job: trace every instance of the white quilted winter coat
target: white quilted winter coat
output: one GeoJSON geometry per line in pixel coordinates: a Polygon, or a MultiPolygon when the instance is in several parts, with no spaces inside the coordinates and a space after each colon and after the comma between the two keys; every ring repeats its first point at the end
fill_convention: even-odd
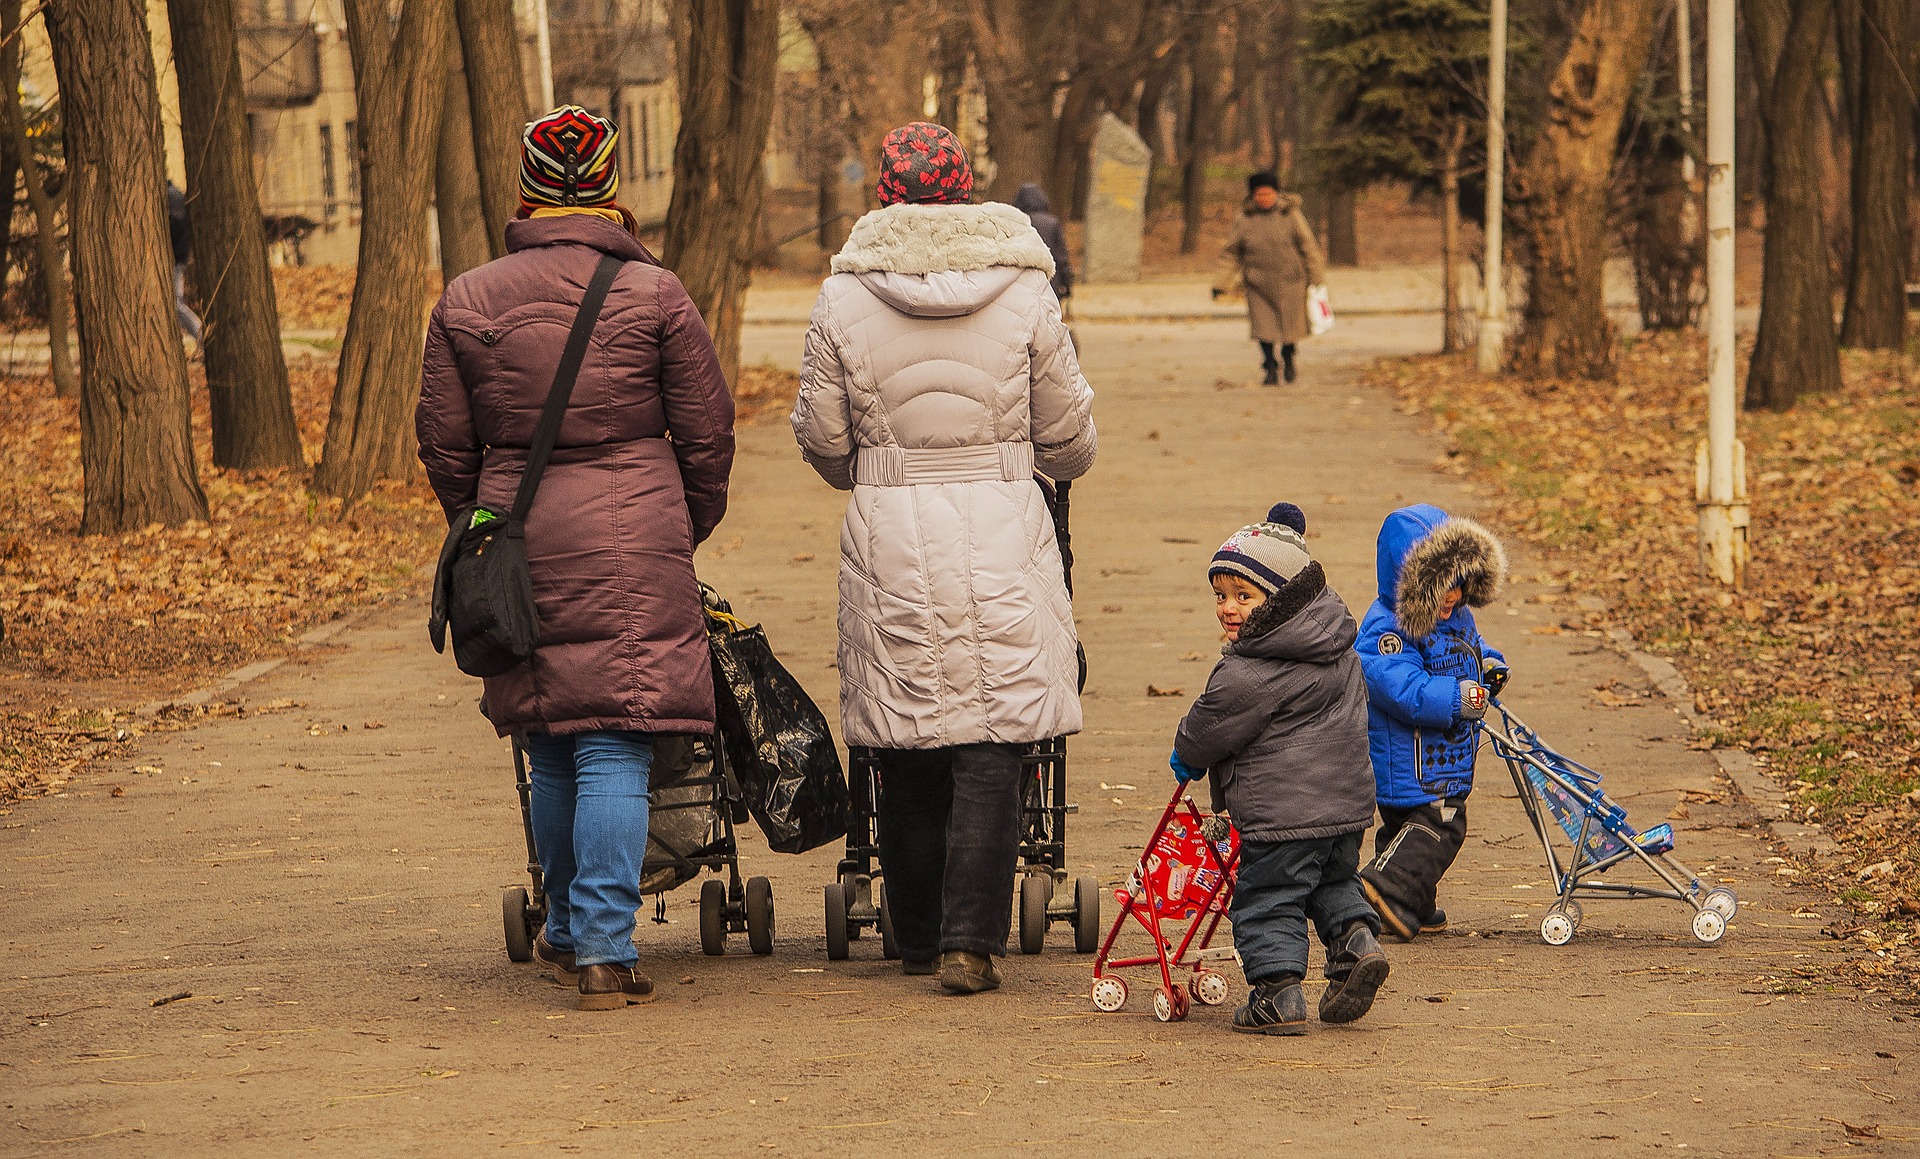
{"type": "Polygon", "coordinates": [[[987,742],[1024,743],[1079,731],[1082,721],[1077,685],[1076,636],[1053,525],[1034,472],[1069,481],[1089,469],[1097,452],[1091,391],[1080,370],[1049,281],[1055,264],[1021,210],[993,205],[893,205],[867,214],[857,223],[816,300],[791,424],[805,457],[829,484],[852,492],[842,532],[838,648],[843,729],[848,744],[911,750],[987,742]]]}

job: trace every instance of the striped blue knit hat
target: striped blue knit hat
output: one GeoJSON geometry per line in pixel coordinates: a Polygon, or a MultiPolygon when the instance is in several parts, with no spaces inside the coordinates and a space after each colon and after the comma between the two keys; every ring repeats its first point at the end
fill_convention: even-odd
{"type": "Polygon", "coordinates": [[[1212,557],[1208,575],[1231,574],[1243,578],[1272,595],[1313,562],[1304,542],[1306,522],[1302,509],[1291,503],[1282,502],[1271,508],[1265,521],[1248,525],[1233,534],[1212,557]]]}

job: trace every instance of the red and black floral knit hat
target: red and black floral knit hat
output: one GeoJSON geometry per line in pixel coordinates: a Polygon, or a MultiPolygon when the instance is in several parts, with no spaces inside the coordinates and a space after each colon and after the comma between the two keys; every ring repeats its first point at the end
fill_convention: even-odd
{"type": "Polygon", "coordinates": [[[901,203],[968,203],[971,198],[975,178],[963,147],[949,130],[934,123],[916,122],[892,130],[884,139],[877,195],[883,206],[901,203]]]}

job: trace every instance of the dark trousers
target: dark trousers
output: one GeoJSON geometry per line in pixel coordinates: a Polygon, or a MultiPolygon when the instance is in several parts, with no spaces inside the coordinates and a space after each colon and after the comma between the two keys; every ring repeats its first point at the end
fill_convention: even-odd
{"type": "Polygon", "coordinates": [[[1379,806],[1382,822],[1375,836],[1375,857],[1361,873],[1385,900],[1416,922],[1435,911],[1438,884],[1461,850],[1467,833],[1466,797],[1462,796],[1411,808],[1379,806]]]}
{"type": "Polygon", "coordinates": [[[1010,928],[1013,884],[1019,845],[1021,749],[1008,744],[976,744],[923,750],[877,750],[882,779],[877,804],[880,858],[888,908],[900,954],[906,960],[929,961],[950,950],[1003,956],[1010,928]]]}
{"type": "Polygon", "coordinates": [[[1230,912],[1236,949],[1249,984],[1271,980],[1282,974],[1305,976],[1308,954],[1307,921],[1312,921],[1323,947],[1357,919],[1378,933],[1378,919],[1362,892],[1358,872],[1362,831],[1336,837],[1278,842],[1243,840],[1230,912]]]}

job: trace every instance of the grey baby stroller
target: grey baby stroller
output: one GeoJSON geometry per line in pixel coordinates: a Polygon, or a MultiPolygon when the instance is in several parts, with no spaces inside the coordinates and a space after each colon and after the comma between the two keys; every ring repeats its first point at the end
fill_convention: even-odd
{"type": "MultiPolygon", "coordinates": [[[[770,881],[762,875],[742,880],[734,825],[747,817],[742,791],[728,769],[724,746],[713,736],[665,736],[657,738],[650,780],[648,837],[639,892],[655,897],[655,921],[666,922],[665,894],[699,877],[704,869],[716,873],[702,881],[699,898],[699,928],[702,951],[710,956],[724,954],[728,934],[744,932],[753,954],[771,954],[774,940],[774,906],[770,881]]],[[[548,907],[531,818],[531,784],[525,750],[516,735],[513,745],[515,775],[532,887],[514,886],[504,890],[502,901],[506,951],[511,961],[531,961],[534,937],[547,921],[548,907]]]]}
{"type": "MultiPolygon", "coordinates": [[[[1055,737],[1026,746],[1022,753],[1021,872],[1017,929],[1019,949],[1026,954],[1041,953],[1049,927],[1056,922],[1071,924],[1077,953],[1096,951],[1100,936],[1100,887],[1097,878],[1082,876],[1067,890],[1066,817],[1078,809],[1066,800],[1066,737],[1055,737]]],[[[849,790],[845,850],[834,881],[823,888],[823,905],[829,959],[844,960],[850,956],[850,943],[870,927],[880,930],[884,958],[900,957],[885,904],[885,892],[879,866],[879,822],[876,804],[882,770],[873,749],[849,748],[849,790]]],[[[1069,483],[1037,479],[1051,507],[1069,595],[1072,590],[1069,483]]],[[[1081,653],[1079,683],[1085,687],[1085,652],[1081,653]]]]}

